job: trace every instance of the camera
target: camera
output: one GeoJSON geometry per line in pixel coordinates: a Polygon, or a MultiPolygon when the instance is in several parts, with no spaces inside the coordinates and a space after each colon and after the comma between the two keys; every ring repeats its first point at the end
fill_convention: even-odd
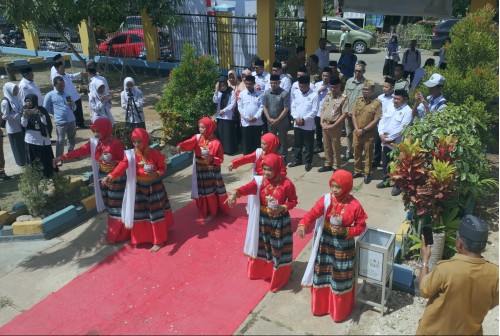
{"type": "Polygon", "coordinates": [[[127,94],[129,97],[133,97],[133,93],[131,88],[128,88],[127,90],[127,94]]]}

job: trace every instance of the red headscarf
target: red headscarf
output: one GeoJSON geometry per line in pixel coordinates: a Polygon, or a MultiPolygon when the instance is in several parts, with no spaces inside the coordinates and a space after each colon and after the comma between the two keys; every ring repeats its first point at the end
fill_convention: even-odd
{"type": "Polygon", "coordinates": [[[275,175],[271,180],[274,180],[279,177],[282,176],[282,170],[283,160],[281,156],[277,154],[273,153],[269,154],[264,157],[262,165],[266,165],[270,167],[273,171],[275,175]]]}
{"type": "Polygon", "coordinates": [[[266,154],[273,153],[275,153],[279,146],[280,145],[278,137],[272,133],[267,133],[263,135],[262,134],[261,138],[266,144],[267,145],[267,149],[266,154]]]}
{"type": "Polygon", "coordinates": [[[217,126],[216,124],[211,118],[207,117],[202,117],[198,122],[198,124],[202,124],[206,127],[205,136],[203,136],[207,139],[214,133],[217,128],[217,126]]]}
{"type": "Polygon", "coordinates": [[[335,171],[332,175],[329,181],[329,185],[331,186],[332,181],[334,181],[340,186],[341,190],[341,195],[336,198],[340,202],[344,201],[345,199],[350,193],[352,189],[353,185],[353,178],[351,173],[345,170],[340,169],[340,170],[335,171]]]}
{"type": "Polygon", "coordinates": [[[141,128],[137,128],[132,131],[131,139],[138,138],[142,141],[142,146],[140,149],[142,153],[146,147],[147,149],[149,145],[149,135],[147,131],[145,129],[141,128]]]}
{"type": "Polygon", "coordinates": [[[89,128],[93,131],[97,130],[100,131],[102,138],[101,136],[101,140],[104,144],[105,143],[109,142],[112,132],[112,124],[110,120],[106,118],[99,118],[94,121],[94,123],[89,128]]]}

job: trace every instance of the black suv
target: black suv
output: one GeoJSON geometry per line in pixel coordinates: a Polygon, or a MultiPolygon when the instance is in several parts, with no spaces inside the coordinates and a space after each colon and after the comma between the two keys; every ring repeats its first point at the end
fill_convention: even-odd
{"type": "Polygon", "coordinates": [[[434,29],[434,35],[431,40],[431,48],[434,49],[440,49],[443,44],[445,41],[449,36],[451,28],[462,19],[456,18],[454,19],[449,19],[443,20],[438,23],[434,29]]]}

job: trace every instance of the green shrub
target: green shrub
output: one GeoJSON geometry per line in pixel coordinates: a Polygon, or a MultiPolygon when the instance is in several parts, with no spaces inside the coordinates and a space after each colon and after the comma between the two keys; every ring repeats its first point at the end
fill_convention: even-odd
{"type": "Polygon", "coordinates": [[[458,140],[451,154],[451,159],[453,159],[457,168],[458,181],[457,185],[459,192],[461,204],[465,203],[466,199],[470,197],[476,198],[484,192],[486,187],[490,187],[494,186],[491,180],[487,178],[491,172],[491,167],[485,156],[486,152],[485,147],[481,142],[481,134],[486,132],[485,125],[481,124],[479,116],[481,112],[482,103],[476,102],[472,102],[469,104],[458,106],[451,104],[441,112],[427,115],[423,120],[415,119],[414,124],[406,128],[404,132],[404,137],[410,137],[414,139],[419,139],[423,148],[427,150],[435,150],[436,142],[444,136],[452,136],[458,140]]]}
{"type": "Polygon", "coordinates": [[[24,168],[20,178],[19,187],[21,194],[25,200],[29,212],[33,217],[37,217],[41,216],[47,203],[47,198],[46,194],[49,188],[49,181],[43,177],[43,167],[38,159],[32,164],[27,164],[24,168]]]}
{"type": "Polygon", "coordinates": [[[213,57],[206,55],[198,55],[193,47],[185,43],[180,64],[170,74],[170,80],[164,90],[162,97],[155,107],[162,118],[163,123],[165,142],[169,144],[175,145],[181,140],[196,133],[198,127],[197,122],[201,117],[214,115],[215,107],[212,101],[215,82],[219,73],[217,66],[213,57]]]}

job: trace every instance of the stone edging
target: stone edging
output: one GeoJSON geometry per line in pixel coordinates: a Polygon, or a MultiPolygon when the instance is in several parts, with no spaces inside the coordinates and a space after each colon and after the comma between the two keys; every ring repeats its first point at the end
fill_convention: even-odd
{"type": "MultiPolygon", "coordinates": [[[[5,225],[17,217],[28,213],[25,202],[21,202],[13,206],[12,212],[0,211],[0,242],[21,241],[50,239],[79,225],[97,214],[95,202],[95,195],[90,196],[81,200],[78,206],[71,205],[43,219],[23,222],[13,222],[11,226],[5,225]]],[[[162,179],[183,169],[192,163],[192,152],[186,152],[172,156],[167,159],[168,170],[162,177],[162,179]]],[[[92,179],[92,172],[84,174],[86,179],[92,179]]],[[[81,183],[82,178],[77,178],[73,183],[81,183]]],[[[155,144],[150,147],[155,148],[155,144]]]]}

